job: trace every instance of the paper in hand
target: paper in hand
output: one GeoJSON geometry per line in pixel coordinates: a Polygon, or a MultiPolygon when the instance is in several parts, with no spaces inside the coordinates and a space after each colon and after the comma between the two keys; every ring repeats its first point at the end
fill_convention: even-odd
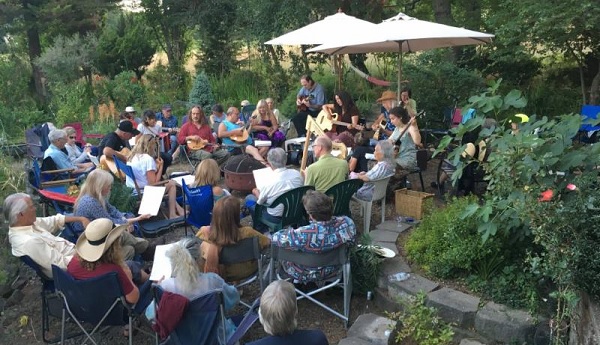
{"type": "Polygon", "coordinates": [[[150,277],[149,279],[153,281],[159,281],[164,277],[165,279],[170,278],[172,273],[172,269],[170,260],[166,256],[167,251],[177,243],[170,243],[172,244],[161,245],[157,245],[155,251],[153,264],[150,277]]]}
{"type": "Polygon", "coordinates": [[[162,186],[145,186],[138,214],[149,214],[153,216],[157,215],[160,208],[161,202],[163,197],[165,193],[166,187],[162,186]]]}

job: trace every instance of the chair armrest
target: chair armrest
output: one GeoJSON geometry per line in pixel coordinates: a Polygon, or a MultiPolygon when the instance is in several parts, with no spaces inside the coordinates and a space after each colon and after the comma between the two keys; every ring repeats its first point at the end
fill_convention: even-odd
{"type": "Polygon", "coordinates": [[[67,169],[49,170],[41,171],[41,174],[56,174],[67,173],[71,173],[76,170],[73,168],[67,168],[67,169]]]}
{"type": "Polygon", "coordinates": [[[57,186],[69,184],[73,184],[76,180],[77,179],[63,179],[65,180],[48,181],[40,183],[45,187],[53,186],[57,186]]]}

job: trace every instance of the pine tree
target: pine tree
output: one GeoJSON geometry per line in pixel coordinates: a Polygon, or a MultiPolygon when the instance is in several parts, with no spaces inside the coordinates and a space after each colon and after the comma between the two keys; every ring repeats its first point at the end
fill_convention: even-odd
{"type": "Polygon", "coordinates": [[[206,114],[210,114],[212,105],[216,103],[214,96],[212,92],[210,83],[206,74],[202,71],[197,74],[192,86],[189,96],[189,100],[190,104],[195,105],[200,105],[203,109],[206,114]]]}

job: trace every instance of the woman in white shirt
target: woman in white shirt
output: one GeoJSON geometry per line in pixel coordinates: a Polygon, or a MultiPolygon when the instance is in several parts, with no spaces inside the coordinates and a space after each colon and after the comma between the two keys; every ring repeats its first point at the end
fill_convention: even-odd
{"type": "Polygon", "coordinates": [[[137,138],[138,140],[141,135],[147,134],[151,134],[154,136],[158,136],[162,131],[162,126],[157,121],[154,111],[150,110],[146,110],[143,114],[142,121],[137,128],[140,133],[137,138]]]}
{"type": "MultiPolygon", "coordinates": [[[[158,147],[159,143],[157,138],[150,134],[144,134],[139,139],[128,159],[127,165],[131,166],[138,186],[141,190],[147,185],[159,185],[162,178],[163,161],[160,157],[158,147]]],[[[174,181],[170,180],[165,184],[168,197],[169,214],[169,218],[175,218],[184,215],[184,210],[176,201],[176,185],[174,181]]],[[[126,181],[128,187],[135,188],[134,181],[127,176],[126,181]]]]}
{"type": "Polygon", "coordinates": [[[64,130],[67,135],[67,142],[65,146],[68,156],[69,160],[74,164],[83,163],[89,160],[88,155],[91,151],[91,147],[87,146],[82,150],[76,143],[76,130],[72,127],[65,127],[64,130]]]}

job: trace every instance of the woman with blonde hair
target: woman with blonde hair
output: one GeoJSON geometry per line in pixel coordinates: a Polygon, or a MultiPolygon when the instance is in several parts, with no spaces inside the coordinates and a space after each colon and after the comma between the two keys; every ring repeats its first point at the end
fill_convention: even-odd
{"type": "MultiPolygon", "coordinates": [[[[285,136],[279,129],[278,121],[276,117],[269,107],[267,103],[263,98],[257,102],[256,108],[252,114],[253,122],[252,130],[255,132],[255,138],[259,140],[271,141],[271,148],[280,147],[285,141],[285,136]]],[[[264,158],[270,147],[259,147],[259,152],[264,158]]]]}
{"type": "Polygon", "coordinates": [[[68,126],[68,127],[63,128],[67,135],[67,142],[65,146],[68,156],[69,160],[74,164],[83,163],[89,160],[88,153],[91,153],[91,146],[87,146],[82,150],[76,143],[76,130],[72,127],[68,126]]]}
{"type": "MultiPolygon", "coordinates": [[[[105,170],[97,169],[89,173],[81,189],[74,206],[74,215],[85,217],[91,221],[101,218],[105,218],[109,219],[116,225],[127,225],[127,229],[121,237],[121,245],[123,254],[126,259],[132,259],[135,254],[141,254],[147,251],[149,244],[147,240],[135,237],[131,234],[133,231],[135,222],[150,218],[149,214],[141,215],[137,217],[129,217],[109,203],[110,194],[114,179],[112,174],[105,170]]],[[[85,229],[81,223],[75,222],[72,227],[78,237],[85,229]]]]}
{"type": "Polygon", "coordinates": [[[233,245],[246,238],[254,237],[258,237],[261,250],[267,248],[270,244],[270,239],[252,228],[247,226],[242,227],[240,223],[240,200],[232,196],[226,196],[216,202],[213,211],[211,225],[201,227],[196,236],[203,240],[201,247],[202,258],[204,259],[204,272],[213,272],[217,273],[227,281],[230,282],[238,281],[249,276],[256,271],[257,263],[255,260],[247,262],[234,264],[226,266],[219,264],[219,255],[220,251],[223,246],[233,245]]]}
{"type": "MultiPolygon", "coordinates": [[[[137,186],[141,189],[148,185],[155,185],[160,183],[162,178],[163,160],[159,154],[159,144],[156,138],[150,134],[144,134],[139,139],[128,159],[127,165],[131,166],[134,174],[135,183],[129,176],[126,177],[126,183],[128,187],[134,188],[137,181],[137,186]]],[[[165,184],[168,197],[169,217],[171,219],[184,215],[184,210],[176,201],[176,185],[174,181],[170,180],[165,184]]]]}
{"type": "Polygon", "coordinates": [[[212,186],[214,203],[223,197],[231,195],[228,191],[222,188],[218,185],[220,181],[221,176],[221,172],[219,168],[218,163],[213,159],[208,159],[201,161],[197,168],[196,167],[194,186],[198,187],[201,186],[208,185],[212,186]]]}

